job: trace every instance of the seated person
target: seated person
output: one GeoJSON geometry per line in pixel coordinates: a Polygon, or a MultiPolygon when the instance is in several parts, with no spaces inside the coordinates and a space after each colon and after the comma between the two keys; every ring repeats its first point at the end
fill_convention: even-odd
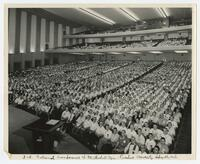
{"type": "Polygon", "coordinates": [[[172,138],[168,133],[168,129],[166,128],[163,129],[163,135],[162,133],[161,137],[166,139],[165,140],[166,145],[168,145],[168,146],[172,144],[172,138]]]}
{"type": "Polygon", "coordinates": [[[155,146],[152,151],[153,154],[160,154],[160,148],[157,146],[155,146]]]}
{"type": "Polygon", "coordinates": [[[155,125],[154,123],[153,128],[151,128],[150,133],[152,133],[154,137],[155,142],[156,141],[159,141],[161,137],[161,136],[163,133],[159,128],[158,130],[156,123],[155,125]]]}
{"type": "Polygon", "coordinates": [[[127,138],[132,139],[130,138],[135,137],[136,139],[137,135],[137,134],[135,130],[134,131],[134,126],[132,123],[130,126],[130,129],[127,129],[126,132],[127,138]]]}
{"type": "Polygon", "coordinates": [[[67,107],[65,111],[64,110],[61,116],[61,120],[65,121],[65,125],[64,125],[62,130],[64,131],[62,132],[67,132],[71,131],[72,126],[72,122],[74,115],[72,111],[71,113],[67,107]]]}
{"type": "Polygon", "coordinates": [[[88,134],[87,136],[90,126],[92,125],[91,116],[89,115],[87,116],[86,117],[86,118],[82,124],[80,128],[80,132],[81,138],[85,141],[89,140],[88,139],[88,134]]]}
{"type": "Polygon", "coordinates": [[[176,132],[175,131],[174,127],[173,127],[171,122],[168,122],[166,129],[167,128],[168,129],[168,133],[172,138],[173,139],[175,135],[176,132]]]}
{"type": "Polygon", "coordinates": [[[149,135],[150,129],[148,126],[148,123],[146,122],[145,121],[144,126],[142,129],[142,134],[143,134],[145,138],[149,135]]]}
{"type": "Polygon", "coordinates": [[[137,131],[136,143],[140,146],[140,145],[144,145],[145,143],[145,139],[142,133],[142,129],[140,127],[137,131]]]}
{"type": "Polygon", "coordinates": [[[95,135],[96,135],[98,139],[102,137],[104,134],[105,129],[103,125],[103,122],[99,122],[99,125],[95,131],[95,135]]]}
{"type": "Polygon", "coordinates": [[[105,119],[105,124],[108,124],[111,128],[113,125],[113,120],[112,120],[110,115],[108,115],[106,121],[105,119]]]}
{"type": "Polygon", "coordinates": [[[156,143],[154,139],[153,138],[153,134],[151,133],[149,133],[149,138],[146,140],[145,145],[148,151],[149,152],[153,151],[152,150],[156,145],[156,143]]]}
{"type": "Polygon", "coordinates": [[[121,134],[120,135],[117,143],[113,150],[113,153],[117,154],[115,153],[119,154],[124,153],[124,150],[127,145],[129,141],[129,139],[127,138],[125,130],[122,130],[121,134]]]}
{"type": "Polygon", "coordinates": [[[98,152],[101,152],[101,149],[103,145],[110,143],[111,135],[112,137],[112,132],[109,128],[109,126],[107,123],[105,126],[104,134],[103,132],[103,137],[99,139],[99,144],[98,142],[97,148],[98,152]]]}
{"type": "Polygon", "coordinates": [[[146,123],[148,123],[149,119],[148,121],[148,118],[147,118],[145,113],[144,112],[141,119],[140,120],[140,124],[141,122],[142,126],[146,123]]]}
{"type": "Polygon", "coordinates": [[[164,137],[163,136],[157,146],[159,147],[159,153],[161,154],[165,154],[169,153],[169,149],[167,145],[164,137]]]}
{"type": "Polygon", "coordinates": [[[139,149],[138,154],[147,154],[145,145],[141,145],[140,147],[140,151],[139,149]]]}
{"type": "Polygon", "coordinates": [[[139,150],[139,146],[136,144],[135,137],[132,137],[131,139],[131,143],[130,141],[126,147],[125,146],[124,153],[129,154],[137,154],[139,150]]]}
{"type": "Polygon", "coordinates": [[[159,125],[163,126],[163,127],[167,125],[167,121],[169,121],[165,118],[163,113],[162,112],[159,116],[158,123],[159,125]]]}
{"type": "Polygon", "coordinates": [[[95,134],[96,129],[99,128],[99,123],[98,125],[97,118],[95,117],[91,119],[92,121],[92,123],[90,127],[89,126],[88,137],[89,144],[94,146],[95,144],[96,146],[96,142],[98,138],[97,137],[95,134]]]}
{"type": "Polygon", "coordinates": [[[150,119],[152,122],[153,123],[157,123],[158,121],[158,119],[156,111],[154,111],[151,116],[150,119]]]}
{"type": "Polygon", "coordinates": [[[142,128],[142,125],[139,118],[136,118],[136,123],[134,125],[135,131],[139,130],[138,129],[138,128],[142,128]]]}
{"type": "Polygon", "coordinates": [[[126,123],[126,127],[129,128],[130,128],[130,127],[133,123],[132,116],[129,116],[127,122],[126,123]]]}
{"type": "Polygon", "coordinates": [[[175,121],[173,116],[170,117],[168,122],[171,122],[174,129],[176,129],[178,127],[178,123],[175,121]]]}
{"type": "Polygon", "coordinates": [[[85,118],[82,112],[81,112],[79,116],[76,121],[72,130],[72,132],[76,134],[77,133],[79,128],[81,128],[82,125],[85,120],[85,118]]]}
{"type": "Polygon", "coordinates": [[[119,135],[116,127],[114,127],[113,130],[110,141],[111,141],[111,143],[112,147],[115,147],[118,141],[119,137],[119,135]]]}

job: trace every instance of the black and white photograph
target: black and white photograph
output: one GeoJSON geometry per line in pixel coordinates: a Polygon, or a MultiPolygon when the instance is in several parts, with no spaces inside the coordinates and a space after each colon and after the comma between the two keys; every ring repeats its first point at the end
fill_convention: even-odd
{"type": "Polygon", "coordinates": [[[56,154],[64,155],[69,154],[108,155],[131,154],[136,155],[193,154],[193,126],[192,116],[195,111],[193,100],[193,60],[196,55],[193,51],[194,38],[193,31],[194,27],[193,16],[195,12],[193,5],[154,5],[149,6],[145,5],[109,5],[68,6],[42,6],[34,7],[30,6],[18,7],[8,5],[7,10],[8,54],[7,58],[8,62],[8,94],[8,121],[8,153],[17,155],[24,154],[56,154]]]}

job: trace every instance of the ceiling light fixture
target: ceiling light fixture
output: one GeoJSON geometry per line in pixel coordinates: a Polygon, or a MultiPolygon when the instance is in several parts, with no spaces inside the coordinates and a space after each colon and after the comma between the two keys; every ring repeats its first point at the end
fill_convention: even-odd
{"type": "Polygon", "coordinates": [[[169,10],[166,8],[162,8],[163,11],[166,15],[168,18],[170,15],[169,10]]]}
{"type": "Polygon", "coordinates": [[[77,55],[82,55],[82,53],[75,52],[71,53],[77,55]]]}
{"type": "Polygon", "coordinates": [[[125,16],[129,19],[135,21],[135,22],[139,20],[140,20],[131,10],[124,8],[119,8],[118,11],[119,11],[125,16]]]}
{"type": "Polygon", "coordinates": [[[155,54],[162,54],[162,52],[160,51],[150,51],[150,53],[155,54]]]}
{"type": "Polygon", "coordinates": [[[127,52],[130,54],[142,54],[139,52],[127,52]]]}
{"type": "Polygon", "coordinates": [[[188,53],[188,51],[186,50],[178,50],[173,52],[177,53],[188,53]]]}
{"type": "Polygon", "coordinates": [[[122,54],[118,52],[110,52],[110,54],[116,54],[117,55],[118,54],[122,54]]]}
{"type": "Polygon", "coordinates": [[[76,9],[84,13],[97,19],[105,23],[112,25],[116,24],[117,23],[112,20],[94,11],[90,9],[84,8],[78,8],[76,9]]]}
{"type": "Polygon", "coordinates": [[[95,52],[91,54],[100,55],[105,53],[95,52]]]}
{"type": "Polygon", "coordinates": [[[162,8],[156,8],[157,11],[161,17],[166,18],[168,17],[168,14],[167,16],[166,11],[162,8]]]}

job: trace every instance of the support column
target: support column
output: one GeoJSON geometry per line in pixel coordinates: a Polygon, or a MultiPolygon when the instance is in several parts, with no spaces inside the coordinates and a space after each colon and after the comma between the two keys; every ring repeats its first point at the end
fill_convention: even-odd
{"type": "Polygon", "coordinates": [[[54,23],[54,48],[57,47],[58,47],[58,24],[56,23],[54,23]]]}
{"type": "MultiPolygon", "coordinates": [[[[46,20],[46,40],[45,45],[47,43],[49,46],[49,39],[50,33],[49,35],[50,29],[50,22],[46,20]]],[[[46,47],[45,48],[46,50],[46,47]]]]}
{"type": "Polygon", "coordinates": [[[46,19],[43,19],[42,17],[41,22],[41,28],[40,43],[40,51],[42,51],[42,53],[45,49],[46,39],[46,19]]]}
{"type": "Polygon", "coordinates": [[[40,52],[40,42],[41,28],[41,18],[39,17],[37,17],[37,21],[36,30],[36,52],[40,52]]]}
{"type": "Polygon", "coordinates": [[[62,47],[63,46],[62,43],[63,37],[62,24],[59,24],[58,27],[58,47],[62,47]]]}
{"type": "Polygon", "coordinates": [[[15,41],[15,52],[16,54],[20,52],[20,28],[21,14],[21,9],[18,9],[17,7],[16,12],[16,26],[15,41]]]}
{"type": "Polygon", "coordinates": [[[29,54],[30,50],[30,45],[31,31],[31,14],[27,13],[27,33],[26,37],[27,35],[26,42],[27,42],[26,45],[26,52],[28,52],[29,54]]]}
{"type": "MultiPolygon", "coordinates": [[[[23,11],[21,13],[20,31],[20,53],[26,53],[26,47],[27,39],[26,41],[27,37],[26,35],[27,33],[27,12],[23,11]]],[[[23,70],[23,67],[22,68],[23,70]]]]}
{"type": "Polygon", "coordinates": [[[16,37],[15,39],[16,33],[16,10],[15,8],[11,8],[10,10],[9,8],[9,15],[8,30],[8,39],[9,45],[8,43],[9,47],[9,54],[14,54],[15,50],[15,43],[16,37]]]}
{"type": "Polygon", "coordinates": [[[50,24],[49,37],[49,48],[54,48],[54,21],[51,21],[50,24]]]}

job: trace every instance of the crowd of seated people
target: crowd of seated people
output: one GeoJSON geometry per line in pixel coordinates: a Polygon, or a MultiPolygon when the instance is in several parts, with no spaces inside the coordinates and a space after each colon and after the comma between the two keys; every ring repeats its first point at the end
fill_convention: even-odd
{"type": "Polygon", "coordinates": [[[93,43],[81,45],[76,45],[70,48],[71,49],[81,50],[88,49],[107,49],[124,48],[134,48],[151,47],[155,47],[172,46],[177,46],[186,45],[187,41],[187,39],[169,39],[167,40],[161,41],[159,44],[159,42],[155,40],[139,41],[133,41],[124,43],[124,42],[109,43],[93,43]]]}
{"type": "MultiPolygon", "coordinates": [[[[72,34],[74,35],[78,35],[93,34],[109,34],[116,33],[125,32],[129,32],[143,30],[153,29],[158,28],[158,26],[161,28],[166,28],[166,26],[158,25],[158,21],[154,21],[153,25],[152,23],[151,23],[147,25],[144,26],[145,28],[146,29],[142,28],[137,28],[137,30],[135,25],[131,26],[130,25],[126,26],[117,27],[105,30],[91,30],[85,31],[78,33],[72,34]]],[[[174,27],[179,26],[181,25],[173,24],[168,27],[174,27]]],[[[184,22],[182,26],[185,25],[191,24],[187,22],[187,21],[185,22],[184,22]]]]}
{"type": "Polygon", "coordinates": [[[62,74],[66,71],[70,71],[69,72],[73,71],[77,71],[85,69],[96,66],[98,63],[99,62],[94,62],[83,61],[79,62],[71,62],[66,64],[54,65],[49,65],[33,68],[29,68],[28,70],[20,71],[21,72],[16,71],[9,74],[9,78],[10,77],[14,76],[19,78],[20,77],[26,77],[28,75],[34,74],[34,76],[47,76],[45,75],[51,76],[57,74],[62,74]]]}
{"type": "Polygon", "coordinates": [[[82,79],[86,79],[90,77],[92,77],[98,74],[104,73],[109,71],[112,70],[119,68],[125,64],[125,65],[129,63],[112,62],[108,62],[106,63],[98,64],[94,67],[91,67],[87,69],[83,69],[74,71],[72,71],[68,74],[68,78],[69,78],[73,81],[77,81],[81,79],[82,81],[82,79]]]}
{"type": "Polygon", "coordinates": [[[185,39],[170,39],[168,40],[163,41],[157,45],[158,47],[160,46],[164,47],[162,46],[179,46],[183,45],[181,46],[186,45],[187,40],[185,39]]]}
{"type": "Polygon", "coordinates": [[[92,30],[84,31],[79,33],[75,33],[72,35],[76,35],[79,34],[77,35],[92,34],[106,34],[119,32],[134,31],[135,31],[135,26],[133,26],[127,25],[129,26],[125,26],[117,27],[105,30],[92,30]]]}
{"type": "Polygon", "coordinates": [[[158,43],[159,42],[155,41],[149,40],[151,41],[135,42],[119,43],[111,43],[113,44],[107,43],[96,44],[94,43],[86,45],[78,45],[71,48],[73,49],[78,49],[76,50],[83,49],[105,49],[120,48],[133,48],[148,47],[152,47],[158,43]]]}
{"type": "MultiPolygon", "coordinates": [[[[71,123],[73,135],[78,136],[87,144],[94,147],[98,153],[125,153],[138,154],[154,153],[165,154],[170,153],[171,150],[176,137],[177,130],[181,121],[183,110],[190,92],[191,84],[191,63],[185,62],[176,63],[175,61],[170,63],[166,63],[161,67],[143,77],[141,81],[128,84],[114,92],[108,92],[104,97],[100,97],[90,101],[86,105],[84,104],[75,110],[76,116],[71,123]],[[154,83],[149,83],[150,81],[154,83]]],[[[72,108],[68,114],[68,119],[75,112],[72,108]]],[[[65,111],[69,111],[68,107],[65,111]]]]}
{"type": "MultiPolygon", "coordinates": [[[[82,67],[79,69],[70,69],[65,65],[58,73],[58,70],[54,69],[54,71],[49,74],[49,72],[47,77],[51,76],[51,79],[56,81],[56,79],[59,79],[61,81],[77,81],[89,78],[90,77],[92,77],[98,74],[100,74],[106,72],[110,70],[119,68],[125,64],[129,64],[128,63],[112,62],[105,62],[103,63],[95,63],[95,65],[91,65],[87,67],[82,67]]],[[[45,75],[47,75],[46,73],[45,75]]]]}
{"type": "Polygon", "coordinates": [[[34,110],[38,113],[42,112],[47,113],[52,112],[54,106],[60,107],[62,104],[66,104],[69,101],[73,103],[79,104],[82,100],[84,101],[93,97],[95,97],[112,89],[124,84],[129,81],[150,69],[158,64],[157,62],[149,64],[139,62],[137,63],[131,64],[124,67],[121,67],[115,71],[108,72],[104,74],[97,75],[97,76],[79,81],[75,81],[73,82],[68,78],[68,74],[60,74],[52,76],[46,76],[41,74],[40,76],[35,76],[34,72],[27,74],[27,76],[20,77],[12,76],[9,77],[9,91],[13,93],[13,99],[15,99],[15,103],[19,105],[28,106],[28,109],[34,110]]]}
{"type": "Polygon", "coordinates": [[[79,62],[74,62],[68,63],[64,65],[65,69],[67,68],[67,69],[71,71],[78,70],[86,69],[87,68],[96,66],[98,63],[99,62],[90,62],[86,61],[83,61],[79,62]]]}
{"type": "Polygon", "coordinates": [[[91,98],[106,92],[127,82],[143,73],[152,67],[153,65],[138,63],[133,66],[129,65],[125,67],[120,68],[114,72],[109,72],[105,74],[97,76],[93,78],[85,79],[81,81],[71,82],[67,80],[63,81],[67,75],[63,74],[63,78],[56,76],[44,77],[46,76],[40,77],[34,76],[34,75],[22,78],[11,78],[9,81],[9,90],[13,92],[14,96],[23,102],[17,103],[20,105],[28,104],[28,108],[34,108],[35,111],[49,112],[50,108],[54,105],[56,99],[56,104],[62,104],[67,99],[80,104],[80,100],[85,99],[91,98]],[[46,110],[47,106],[49,110],[46,110]]]}
{"type": "MultiPolygon", "coordinates": [[[[94,152],[103,153],[119,153],[142,154],[150,153],[161,154],[165,154],[170,153],[171,148],[176,138],[177,130],[181,121],[183,110],[190,92],[191,84],[191,62],[165,62],[162,66],[142,77],[139,81],[131,82],[132,79],[136,78],[157,66],[161,62],[150,62],[138,61],[104,74],[100,74],[91,78],[70,82],[65,74],[56,78],[53,76],[35,76],[34,72],[19,77],[14,75],[9,77],[9,89],[13,94],[13,103],[19,106],[24,106],[30,110],[34,110],[36,114],[47,113],[49,117],[64,120],[66,123],[61,131],[69,133],[76,137],[91,148],[94,152]],[[87,99],[88,101],[80,101],[87,99]]],[[[52,72],[46,73],[44,68],[41,73],[47,74],[52,72]]],[[[114,68],[117,63],[113,63],[114,68]]],[[[102,71],[102,67],[97,68],[102,71]]],[[[105,69],[109,68],[105,65],[105,69]]],[[[57,68],[54,65],[54,70],[57,68]]]]}

